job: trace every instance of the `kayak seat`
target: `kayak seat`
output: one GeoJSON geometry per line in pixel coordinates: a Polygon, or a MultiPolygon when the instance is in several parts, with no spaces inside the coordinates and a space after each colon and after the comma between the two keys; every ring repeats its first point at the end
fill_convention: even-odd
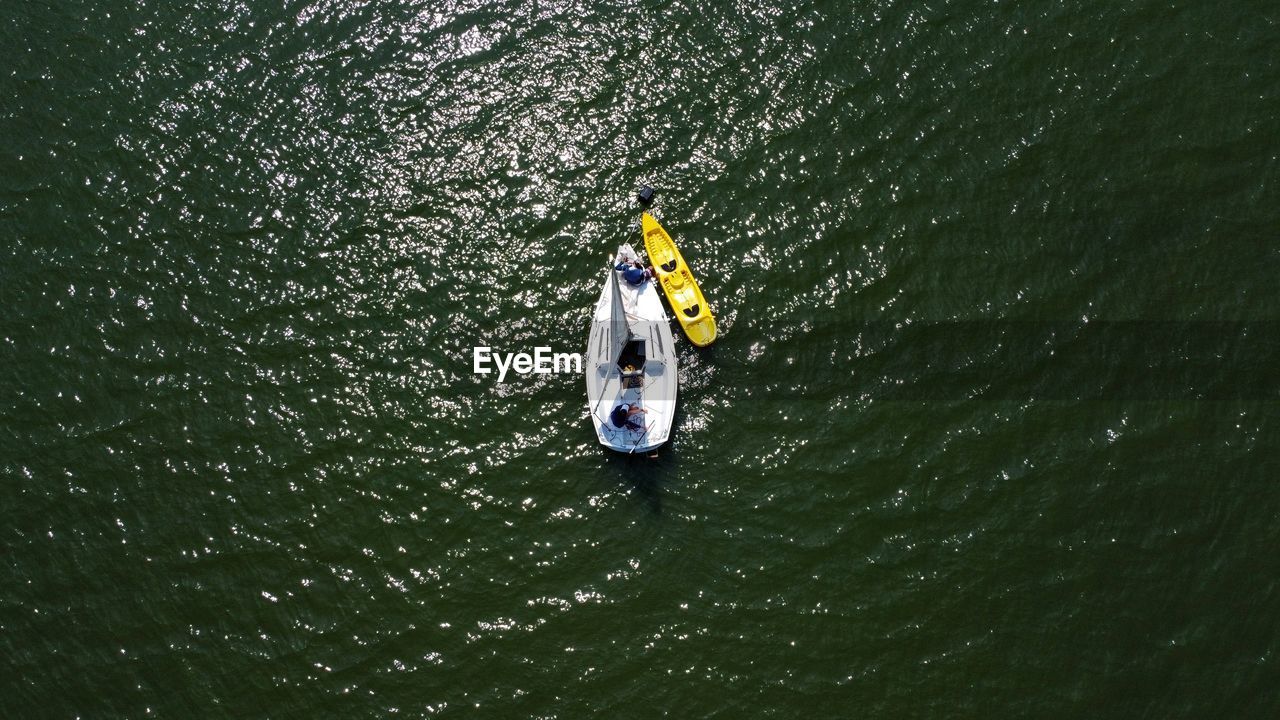
{"type": "Polygon", "coordinates": [[[697,303],[693,305],[683,309],[683,313],[687,316],[691,318],[697,317],[700,311],[700,307],[697,303]]]}
{"type": "Polygon", "coordinates": [[[668,262],[660,266],[662,270],[669,273],[675,271],[677,264],[677,260],[674,258],[668,262]]]}

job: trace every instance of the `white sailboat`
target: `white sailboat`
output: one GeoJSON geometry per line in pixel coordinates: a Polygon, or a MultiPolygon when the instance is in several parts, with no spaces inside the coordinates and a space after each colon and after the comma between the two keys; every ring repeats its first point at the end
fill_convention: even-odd
{"type": "Polygon", "coordinates": [[[604,446],[619,452],[638,453],[654,450],[668,440],[673,421],[677,394],[676,354],[670,327],[655,286],[648,279],[639,285],[629,285],[615,267],[620,263],[634,261],[639,258],[630,244],[623,244],[607,271],[604,287],[594,310],[584,367],[587,388],[588,410],[599,440],[604,446]]]}

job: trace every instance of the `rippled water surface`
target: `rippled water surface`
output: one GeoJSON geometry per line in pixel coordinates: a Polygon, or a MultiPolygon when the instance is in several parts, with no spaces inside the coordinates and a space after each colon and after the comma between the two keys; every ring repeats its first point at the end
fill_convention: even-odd
{"type": "Polygon", "coordinates": [[[1276,357],[1280,357],[1277,7],[1265,2],[943,2],[247,2],[11,2],[0,9],[0,507],[1,714],[13,717],[965,717],[1270,718],[1280,712],[1280,532],[1276,357]],[[680,341],[680,402],[672,441],[655,461],[609,455],[595,442],[581,375],[474,376],[470,349],[583,351],[606,254],[624,240],[639,243],[634,191],[646,182],[659,188],[657,211],[693,266],[720,320],[720,341],[702,352],[680,341]]]}

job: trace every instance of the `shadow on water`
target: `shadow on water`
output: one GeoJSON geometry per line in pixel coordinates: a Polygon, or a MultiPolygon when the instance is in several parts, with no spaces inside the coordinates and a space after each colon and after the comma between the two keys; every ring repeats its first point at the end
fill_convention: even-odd
{"type": "Polygon", "coordinates": [[[606,454],[604,466],[622,482],[629,486],[634,496],[642,501],[652,514],[659,516],[662,512],[665,478],[672,475],[677,462],[672,444],[668,442],[659,449],[657,458],[651,458],[646,454],[626,455],[601,449],[606,454]]]}
{"type": "MultiPolygon", "coordinates": [[[[652,458],[647,454],[623,454],[601,448],[604,458],[603,468],[631,488],[633,495],[642,501],[652,515],[661,515],[663,508],[664,485],[667,478],[675,476],[680,460],[674,437],[658,449],[656,458],[652,458]]],[[[682,405],[678,401],[673,419],[673,428],[680,428],[684,415],[682,405]]]]}

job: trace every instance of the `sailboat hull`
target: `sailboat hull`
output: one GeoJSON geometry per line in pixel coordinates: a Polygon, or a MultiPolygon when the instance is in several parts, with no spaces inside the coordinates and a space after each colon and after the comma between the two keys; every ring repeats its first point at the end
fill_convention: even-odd
{"type": "MultiPolygon", "coordinates": [[[[656,287],[648,281],[634,287],[621,280],[621,274],[611,266],[605,278],[604,286],[593,311],[587,354],[584,359],[589,417],[600,443],[611,450],[626,453],[642,453],[654,450],[669,440],[674,417],[678,387],[675,347],[669,324],[656,287]],[[643,340],[645,356],[640,375],[626,377],[617,361],[616,343],[610,341],[615,302],[613,295],[615,282],[632,339],[643,340]],[[609,417],[614,408],[623,403],[642,407],[646,412],[634,418],[644,429],[617,428],[609,417]]],[[[620,246],[613,265],[637,256],[630,244],[620,246]]]]}

